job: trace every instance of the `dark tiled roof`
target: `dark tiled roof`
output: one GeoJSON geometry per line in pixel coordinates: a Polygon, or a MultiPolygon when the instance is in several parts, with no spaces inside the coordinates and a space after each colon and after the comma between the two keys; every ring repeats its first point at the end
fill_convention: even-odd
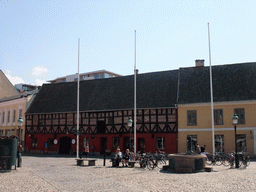
{"type": "MultiPolygon", "coordinates": [[[[238,64],[224,65],[212,66],[213,84],[213,101],[216,102],[229,101],[252,100],[256,99],[256,63],[245,63],[243,64],[238,64]]],[[[209,67],[194,67],[192,68],[181,68],[179,71],[179,89],[178,104],[195,103],[210,102],[210,76],[209,67]]]]}
{"type": "MultiPolygon", "coordinates": [[[[80,81],[80,111],[110,110],[121,109],[132,109],[134,106],[134,75],[130,76],[126,76],[113,78],[94,80],[80,81]]],[[[171,71],[157,72],[137,75],[137,108],[151,108],[170,107],[174,107],[176,102],[178,78],[178,70],[171,71]]],[[[77,110],[77,82],[66,82],[68,83],[44,84],[42,87],[28,110],[27,109],[27,114],[34,113],[45,113],[72,112],[77,110]]]]}

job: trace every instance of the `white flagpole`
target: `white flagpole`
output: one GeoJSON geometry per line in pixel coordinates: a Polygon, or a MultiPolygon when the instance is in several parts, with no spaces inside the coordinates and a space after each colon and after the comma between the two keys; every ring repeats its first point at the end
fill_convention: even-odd
{"type": "Polygon", "coordinates": [[[208,38],[209,52],[209,56],[210,72],[210,82],[211,98],[211,108],[212,124],[212,138],[213,152],[213,156],[215,153],[215,145],[214,130],[214,115],[213,100],[213,93],[212,78],[212,73],[211,60],[211,56],[210,41],[210,37],[209,22],[208,25],[208,38]]]}
{"type": "MultiPolygon", "coordinates": [[[[80,37],[78,40],[78,69],[77,84],[77,133],[79,132],[79,84],[80,80],[79,69],[79,65],[80,61],[79,57],[80,47],[80,37]]],[[[77,134],[77,151],[76,155],[77,153],[77,158],[79,158],[78,153],[79,155],[79,135],[77,134]]]]}
{"type": "Polygon", "coordinates": [[[135,32],[135,53],[134,68],[134,154],[136,154],[136,71],[137,73],[136,68],[136,29],[135,32]]]}

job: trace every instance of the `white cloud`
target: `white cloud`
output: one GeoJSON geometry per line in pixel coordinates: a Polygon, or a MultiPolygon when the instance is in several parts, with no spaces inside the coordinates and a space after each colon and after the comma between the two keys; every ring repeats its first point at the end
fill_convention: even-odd
{"type": "Polygon", "coordinates": [[[39,66],[40,67],[34,67],[32,70],[32,75],[34,76],[38,76],[36,77],[40,76],[44,76],[45,74],[49,72],[49,70],[47,68],[39,66]]]}
{"type": "Polygon", "coordinates": [[[26,83],[25,82],[22,78],[18,77],[14,77],[9,74],[12,73],[8,70],[7,69],[7,74],[5,74],[6,76],[13,85],[22,83],[26,83]]]}
{"type": "Polygon", "coordinates": [[[40,79],[36,79],[35,82],[36,85],[40,85],[41,86],[43,84],[48,83],[45,81],[40,79]]]}

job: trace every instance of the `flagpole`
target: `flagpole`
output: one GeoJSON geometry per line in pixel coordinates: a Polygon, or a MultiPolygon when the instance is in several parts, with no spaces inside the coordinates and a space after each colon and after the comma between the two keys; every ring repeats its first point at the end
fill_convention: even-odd
{"type": "Polygon", "coordinates": [[[134,154],[136,154],[136,71],[137,73],[136,68],[136,29],[135,32],[135,52],[134,67],[134,154]]]}
{"type": "Polygon", "coordinates": [[[208,25],[208,38],[209,52],[209,56],[210,72],[210,83],[211,99],[211,109],[212,125],[212,138],[213,152],[213,156],[215,153],[215,145],[214,130],[214,115],[213,100],[213,92],[212,77],[212,73],[211,60],[211,56],[210,41],[210,35],[209,22],[208,25]]]}
{"type": "Polygon", "coordinates": [[[78,135],[79,131],[79,82],[80,80],[79,69],[80,57],[79,59],[80,55],[79,56],[80,48],[80,37],[78,40],[78,69],[77,84],[77,154],[76,152],[77,156],[77,160],[79,157],[78,155],[79,151],[79,133],[78,135]]]}

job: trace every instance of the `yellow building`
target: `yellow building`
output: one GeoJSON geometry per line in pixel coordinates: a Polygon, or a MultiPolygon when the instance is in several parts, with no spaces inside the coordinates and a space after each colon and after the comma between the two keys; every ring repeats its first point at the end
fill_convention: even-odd
{"type": "Polygon", "coordinates": [[[212,127],[212,118],[210,86],[210,78],[209,67],[199,67],[183,68],[179,70],[179,87],[177,99],[178,115],[178,152],[186,152],[187,148],[187,137],[191,135],[193,144],[197,143],[201,146],[206,145],[206,151],[213,153],[213,144],[215,147],[215,152],[222,152],[229,153],[235,151],[235,131],[234,126],[232,123],[232,117],[236,114],[239,118],[239,122],[237,126],[237,147],[238,151],[243,151],[252,154],[256,154],[256,117],[256,79],[255,75],[256,69],[256,63],[245,63],[243,64],[238,64],[215,66],[212,67],[213,90],[213,102],[214,130],[212,127]]]}
{"type": "Polygon", "coordinates": [[[10,97],[5,98],[0,100],[0,136],[4,137],[6,136],[8,137],[15,136],[19,139],[19,129],[17,124],[17,120],[18,120],[20,116],[24,121],[20,131],[21,133],[21,143],[24,144],[25,126],[25,113],[27,109],[31,103],[38,90],[34,90],[36,91],[33,91],[10,97]]]}

